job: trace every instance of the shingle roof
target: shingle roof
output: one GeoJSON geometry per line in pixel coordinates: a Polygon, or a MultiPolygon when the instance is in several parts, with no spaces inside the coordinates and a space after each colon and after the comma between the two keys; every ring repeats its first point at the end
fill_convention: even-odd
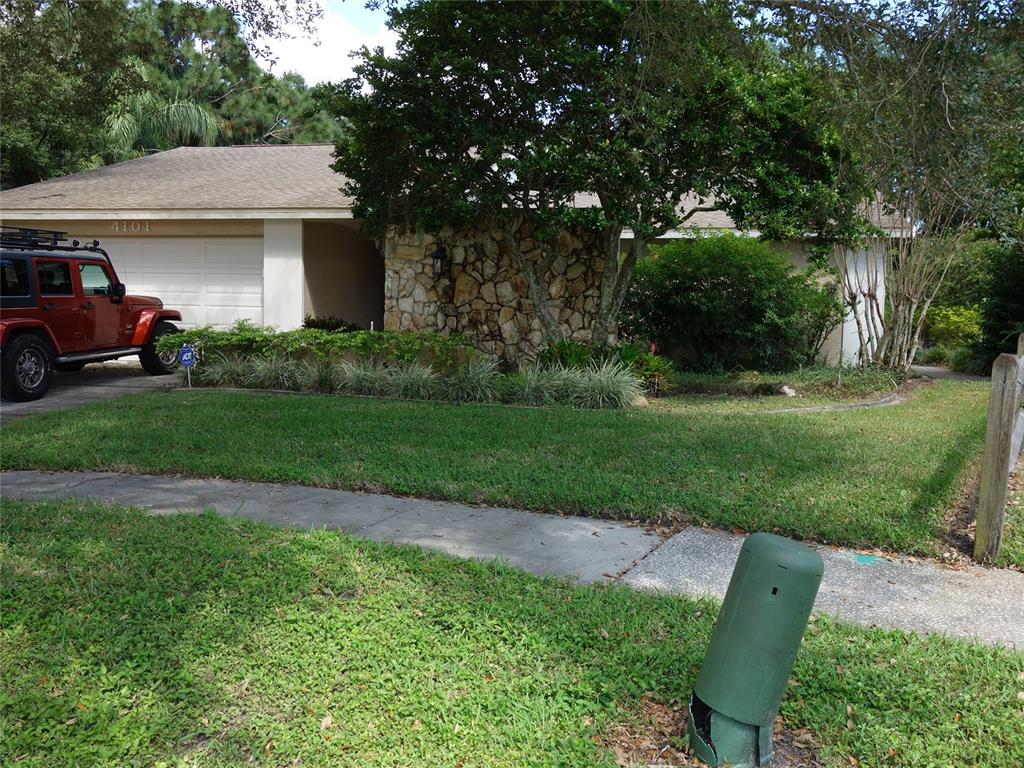
{"type": "MultiPolygon", "coordinates": [[[[335,212],[339,216],[349,215],[353,200],[339,191],[346,179],[331,169],[333,146],[328,144],[302,145],[247,145],[223,147],[183,147],[96,169],[0,192],[0,212],[15,214],[19,212],[44,213],[58,219],[62,212],[81,215],[117,213],[121,211],[202,212],[231,211],[310,211],[335,212]]],[[[734,222],[721,210],[693,214],[683,229],[734,230],[734,222]]],[[[579,194],[576,205],[589,206],[598,204],[595,194],[579,194]]],[[[688,197],[683,206],[687,210],[698,203],[696,197],[688,197]]],[[[893,225],[875,211],[883,226],[893,225]]]]}
{"type": "MultiPolygon", "coordinates": [[[[221,147],[183,147],[96,169],[0,192],[0,210],[12,213],[20,211],[73,212],[79,213],[154,210],[164,211],[269,210],[350,210],[353,200],[339,191],[345,178],[331,170],[333,145],[256,145],[221,147]]],[[[723,212],[698,212],[686,225],[711,229],[733,229],[733,222],[723,212]]],[[[578,198],[579,205],[597,205],[596,196],[582,194],[578,198]]]]}
{"type": "Polygon", "coordinates": [[[331,170],[333,145],[258,145],[219,147],[183,147],[96,169],[4,191],[0,195],[0,211],[12,211],[211,210],[349,209],[352,201],[338,190],[345,179],[331,170]]]}

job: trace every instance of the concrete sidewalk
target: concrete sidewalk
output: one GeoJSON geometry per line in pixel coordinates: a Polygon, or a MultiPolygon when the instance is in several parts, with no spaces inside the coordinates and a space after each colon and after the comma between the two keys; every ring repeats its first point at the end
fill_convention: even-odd
{"type": "MultiPolygon", "coordinates": [[[[77,496],[144,508],[155,514],[213,510],[275,525],[344,530],[361,537],[394,543],[413,544],[467,558],[499,558],[533,573],[566,577],[586,583],[618,580],[630,587],[697,596],[723,597],[743,536],[691,527],[662,542],[660,537],[635,526],[609,521],[298,486],[96,472],[58,473],[11,471],[0,474],[0,496],[38,500],[77,496]]],[[[852,550],[822,546],[817,548],[825,562],[825,574],[815,608],[854,623],[955,636],[1024,650],[1024,574],[1013,571],[979,568],[956,570],[931,562],[859,554],[852,550]]]]}

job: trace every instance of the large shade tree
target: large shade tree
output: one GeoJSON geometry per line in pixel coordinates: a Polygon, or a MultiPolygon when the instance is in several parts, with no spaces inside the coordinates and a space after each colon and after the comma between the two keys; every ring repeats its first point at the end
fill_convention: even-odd
{"type": "Polygon", "coordinates": [[[1021,56],[1022,4],[1017,0],[763,0],[751,3],[757,11],[771,10],[770,17],[754,15],[759,24],[770,18],[765,34],[778,36],[790,55],[817,60],[829,86],[832,118],[858,156],[856,171],[867,179],[870,195],[865,202],[894,238],[872,246],[886,251],[885,305],[875,275],[862,273],[848,254],[856,242],[837,248],[837,263],[843,273],[847,299],[859,320],[861,360],[904,370],[913,361],[931,305],[965,241],[978,227],[997,225],[1016,204],[995,171],[1009,148],[1020,146],[1024,122],[1024,60],[1021,56]]]}
{"type": "Polygon", "coordinates": [[[309,31],[322,9],[319,0],[185,0],[0,0],[0,186],[17,186],[180,145],[294,141],[330,141],[338,136],[338,125],[316,109],[308,88],[296,77],[276,78],[260,69],[253,56],[267,55],[269,41],[295,31],[309,31]]]}
{"type": "Polygon", "coordinates": [[[724,3],[684,0],[680,2],[521,3],[423,2],[389,8],[390,25],[400,36],[395,56],[364,49],[355,76],[332,93],[333,108],[349,122],[346,136],[338,145],[335,169],[344,174],[366,228],[378,237],[392,227],[433,231],[484,218],[505,232],[509,257],[525,277],[535,313],[548,339],[558,339],[562,332],[547,303],[549,271],[558,254],[559,233],[565,229],[587,230],[599,244],[592,257],[605,260],[600,299],[592,333],[597,344],[608,340],[632,271],[648,240],[683,225],[699,210],[726,210],[738,224],[777,237],[835,225],[845,199],[839,192],[837,136],[819,116],[815,81],[765,47],[745,39],[724,3]],[[516,234],[528,223],[539,249],[524,254],[516,234]],[[634,235],[631,248],[622,253],[621,234],[627,227],[634,235]]]}

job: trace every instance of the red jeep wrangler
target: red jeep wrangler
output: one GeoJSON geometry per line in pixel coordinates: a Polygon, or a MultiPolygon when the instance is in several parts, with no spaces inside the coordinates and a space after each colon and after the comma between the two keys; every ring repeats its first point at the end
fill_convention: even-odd
{"type": "Polygon", "coordinates": [[[169,320],[182,320],[179,311],[165,309],[158,298],[127,295],[106,252],[100,248],[97,240],[85,245],[68,240],[64,232],[4,226],[0,230],[0,392],[5,399],[23,401],[41,398],[49,388],[55,371],[78,371],[87,364],[137,354],[145,371],[157,375],[171,373],[177,365],[174,354],[157,355],[154,342],[161,336],[179,330],[169,320]]]}

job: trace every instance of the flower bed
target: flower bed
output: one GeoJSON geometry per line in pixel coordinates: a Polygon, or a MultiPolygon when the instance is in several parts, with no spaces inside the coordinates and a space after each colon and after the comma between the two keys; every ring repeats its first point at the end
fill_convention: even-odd
{"type": "Polygon", "coordinates": [[[364,395],[455,402],[498,402],[531,405],[563,405],[579,408],[621,408],[643,402],[644,382],[632,367],[615,359],[594,360],[582,365],[567,365],[557,362],[536,362],[515,373],[504,373],[460,337],[427,332],[335,332],[313,329],[279,332],[242,322],[224,332],[202,327],[161,339],[158,349],[171,352],[187,342],[197,350],[199,360],[192,372],[193,385],[364,395]]]}

